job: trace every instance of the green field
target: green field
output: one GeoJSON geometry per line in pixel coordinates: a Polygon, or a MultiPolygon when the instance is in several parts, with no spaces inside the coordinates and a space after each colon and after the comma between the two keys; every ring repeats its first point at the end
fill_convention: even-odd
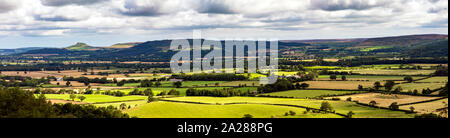
{"type": "Polygon", "coordinates": [[[388,49],[393,47],[391,46],[372,46],[374,47],[370,47],[359,50],[362,52],[368,52],[381,49],[388,49]]]}
{"type": "Polygon", "coordinates": [[[347,94],[358,93],[357,91],[340,91],[322,90],[292,90],[290,91],[278,92],[266,94],[262,94],[262,95],[269,96],[274,96],[289,97],[300,98],[304,99],[309,98],[314,98],[322,96],[336,96],[343,95],[347,94]]]}
{"type": "Polygon", "coordinates": [[[433,78],[424,79],[424,80],[417,81],[415,82],[424,83],[444,83],[448,82],[448,77],[431,77],[433,78]]]}
{"type": "Polygon", "coordinates": [[[417,75],[424,76],[429,75],[435,72],[435,70],[398,70],[380,69],[360,69],[356,70],[333,70],[331,71],[336,71],[343,72],[341,71],[357,73],[365,75],[400,75],[404,76],[409,75],[417,75]]]}
{"type": "Polygon", "coordinates": [[[252,86],[256,86],[254,87],[260,86],[260,82],[258,81],[231,81],[229,82],[224,82],[219,84],[219,86],[228,86],[235,87],[241,85],[252,86]]]}
{"type": "MultiPolygon", "coordinates": [[[[106,103],[113,102],[130,101],[145,100],[149,97],[143,96],[127,96],[119,97],[104,95],[82,95],[86,97],[86,99],[82,102],[95,103],[106,103]]],[[[45,94],[45,96],[47,99],[64,100],[71,100],[69,94],[45,94]]],[[[77,97],[75,100],[76,101],[80,101],[77,97]]],[[[78,94],[77,96],[79,96],[78,94]]]]}
{"type": "MultiPolygon", "coordinates": [[[[294,99],[282,98],[272,98],[250,97],[230,97],[226,98],[208,97],[177,97],[175,98],[166,98],[169,100],[180,101],[197,102],[214,104],[237,103],[262,104],[274,104],[295,105],[302,106],[319,109],[323,101],[321,100],[294,99]]],[[[353,111],[355,113],[354,117],[359,118],[410,118],[414,117],[414,114],[405,114],[404,112],[387,110],[385,109],[381,109],[364,106],[352,102],[338,101],[329,101],[332,106],[333,106],[337,113],[347,114],[349,111],[353,111]]]]}
{"type": "Polygon", "coordinates": [[[291,107],[287,107],[268,105],[249,104],[235,105],[211,105],[191,104],[183,103],[161,102],[154,102],[143,105],[131,110],[127,111],[128,115],[143,118],[242,118],[246,114],[251,114],[255,118],[269,118],[273,117],[280,118],[291,117],[300,118],[341,118],[343,117],[333,114],[321,114],[323,113],[315,114],[311,113],[305,114],[302,113],[306,111],[306,109],[291,107]],[[298,114],[295,116],[284,116],[285,112],[293,111],[298,114]]]}
{"type": "MultiPolygon", "coordinates": [[[[363,80],[376,81],[393,80],[403,80],[405,76],[384,76],[362,75],[345,75],[348,81],[349,80],[363,80]]],[[[323,80],[330,80],[330,75],[319,75],[318,79],[323,80]]],[[[422,78],[426,77],[425,76],[421,77],[420,76],[417,76],[413,77],[414,80],[422,78]]],[[[343,75],[337,75],[337,80],[340,80],[342,76],[343,75]]]]}
{"type": "Polygon", "coordinates": [[[424,89],[430,88],[431,90],[440,88],[445,86],[445,83],[406,83],[404,84],[400,84],[395,86],[395,87],[399,87],[399,86],[404,90],[402,91],[406,92],[410,90],[413,91],[415,89],[416,89],[420,92],[419,93],[424,89]]]}
{"type": "Polygon", "coordinates": [[[132,107],[130,108],[134,108],[136,107],[147,103],[147,100],[143,100],[139,101],[135,101],[123,102],[107,103],[93,104],[96,106],[101,107],[105,107],[112,106],[118,108],[120,108],[120,105],[124,103],[125,103],[127,107],[130,106],[132,107]]]}

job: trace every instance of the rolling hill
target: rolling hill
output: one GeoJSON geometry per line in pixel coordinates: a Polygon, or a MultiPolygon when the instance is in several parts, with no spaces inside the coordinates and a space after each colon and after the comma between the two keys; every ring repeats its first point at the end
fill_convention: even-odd
{"type": "MultiPolygon", "coordinates": [[[[448,57],[447,50],[448,52],[448,35],[439,35],[431,34],[429,35],[414,35],[376,38],[358,39],[341,39],[319,40],[290,40],[280,41],[279,44],[280,52],[287,53],[296,53],[303,48],[308,47],[309,49],[305,51],[307,55],[315,55],[319,57],[335,57],[358,56],[377,56],[381,54],[384,57],[448,57]]],[[[105,47],[93,47],[83,43],[78,43],[67,48],[60,48],[40,49],[28,51],[20,54],[16,54],[17,56],[39,54],[56,54],[60,56],[66,56],[82,57],[107,60],[115,59],[120,60],[158,61],[168,61],[175,52],[170,50],[169,49],[172,40],[160,40],[156,41],[150,41],[142,43],[123,43],[104,48],[105,47]]],[[[188,41],[192,44],[192,40],[188,41]]]]}

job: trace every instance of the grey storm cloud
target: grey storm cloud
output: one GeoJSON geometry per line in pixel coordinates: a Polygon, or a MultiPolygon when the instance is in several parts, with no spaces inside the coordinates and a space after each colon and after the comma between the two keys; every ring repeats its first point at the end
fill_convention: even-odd
{"type": "Polygon", "coordinates": [[[364,0],[312,0],[311,3],[313,9],[318,9],[328,11],[350,10],[363,10],[370,9],[376,7],[380,7],[385,5],[388,4],[386,1],[380,0],[382,1],[364,0]]]}
{"type": "Polygon", "coordinates": [[[14,3],[8,0],[0,0],[0,13],[8,12],[14,10],[19,6],[14,3]]]}
{"type": "Polygon", "coordinates": [[[33,17],[37,20],[46,21],[58,22],[73,21],[78,21],[81,19],[77,19],[63,16],[57,16],[49,17],[45,17],[38,15],[37,15],[33,17]]]}
{"type": "Polygon", "coordinates": [[[232,10],[230,6],[226,5],[223,0],[204,0],[203,2],[202,0],[202,5],[197,11],[201,13],[205,13],[220,14],[232,14],[236,13],[236,12],[232,10]]]}
{"type": "Polygon", "coordinates": [[[132,16],[158,16],[163,14],[160,9],[163,2],[164,1],[152,1],[152,3],[151,4],[141,5],[138,4],[137,1],[131,0],[127,0],[129,1],[125,1],[124,8],[125,9],[120,9],[119,12],[120,13],[123,15],[132,16]]]}
{"type": "Polygon", "coordinates": [[[63,6],[75,4],[76,5],[88,5],[97,3],[106,1],[110,1],[108,0],[41,0],[42,4],[48,6],[63,6]]]}

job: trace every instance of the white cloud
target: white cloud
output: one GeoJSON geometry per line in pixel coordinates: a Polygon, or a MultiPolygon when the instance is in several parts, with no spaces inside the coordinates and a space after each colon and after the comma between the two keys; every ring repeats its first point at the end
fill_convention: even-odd
{"type": "MultiPolygon", "coordinates": [[[[448,28],[448,5],[448,0],[43,0],[39,1],[21,0],[12,1],[6,0],[0,0],[0,30],[2,34],[30,36],[44,36],[86,34],[134,34],[138,35],[187,32],[187,30],[194,29],[212,30],[226,32],[223,30],[251,30],[260,33],[257,35],[269,35],[272,31],[283,32],[309,32],[307,30],[315,30],[310,32],[334,32],[328,30],[362,29],[360,30],[381,29],[392,30],[410,28],[417,31],[423,28],[448,28]]],[[[238,33],[249,35],[252,32],[238,33]]],[[[334,35],[340,35],[337,30],[334,35]]]]}

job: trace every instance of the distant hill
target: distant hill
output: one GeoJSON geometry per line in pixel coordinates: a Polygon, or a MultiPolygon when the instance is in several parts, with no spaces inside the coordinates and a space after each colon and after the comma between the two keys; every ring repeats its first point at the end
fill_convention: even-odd
{"type": "MultiPolygon", "coordinates": [[[[432,34],[430,35],[416,35],[360,39],[339,39],[317,40],[284,40],[279,42],[280,53],[289,56],[314,55],[318,57],[337,57],[360,56],[402,57],[448,57],[448,35],[438,35],[432,34]]],[[[84,43],[78,43],[67,48],[57,48],[32,50],[18,54],[18,56],[29,55],[38,55],[42,54],[69,57],[87,58],[92,59],[99,60],[152,61],[168,61],[176,51],[169,50],[171,40],[159,40],[157,41],[150,41],[142,43],[123,43],[103,48],[90,46],[84,43]]],[[[192,46],[192,40],[189,41],[192,46]]]]}
{"type": "Polygon", "coordinates": [[[360,43],[359,46],[410,46],[413,44],[425,42],[429,42],[438,40],[447,39],[448,39],[448,35],[430,34],[426,34],[424,35],[414,35],[400,36],[390,37],[372,38],[368,39],[360,43]]]}
{"type": "Polygon", "coordinates": [[[90,46],[84,43],[79,42],[74,45],[68,47],[65,49],[72,50],[76,50],[81,51],[86,50],[93,51],[101,49],[96,47],[90,46]]]}
{"type": "Polygon", "coordinates": [[[106,47],[104,48],[109,48],[120,49],[124,49],[133,47],[137,45],[142,44],[141,42],[131,42],[129,43],[120,43],[112,45],[113,46],[106,47]]]}
{"type": "Polygon", "coordinates": [[[7,55],[18,54],[27,52],[33,50],[44,49],[44,47],[28,47],[30,48],[26,48],[10,49],[0,49],[0,55],[7,55]]]}

